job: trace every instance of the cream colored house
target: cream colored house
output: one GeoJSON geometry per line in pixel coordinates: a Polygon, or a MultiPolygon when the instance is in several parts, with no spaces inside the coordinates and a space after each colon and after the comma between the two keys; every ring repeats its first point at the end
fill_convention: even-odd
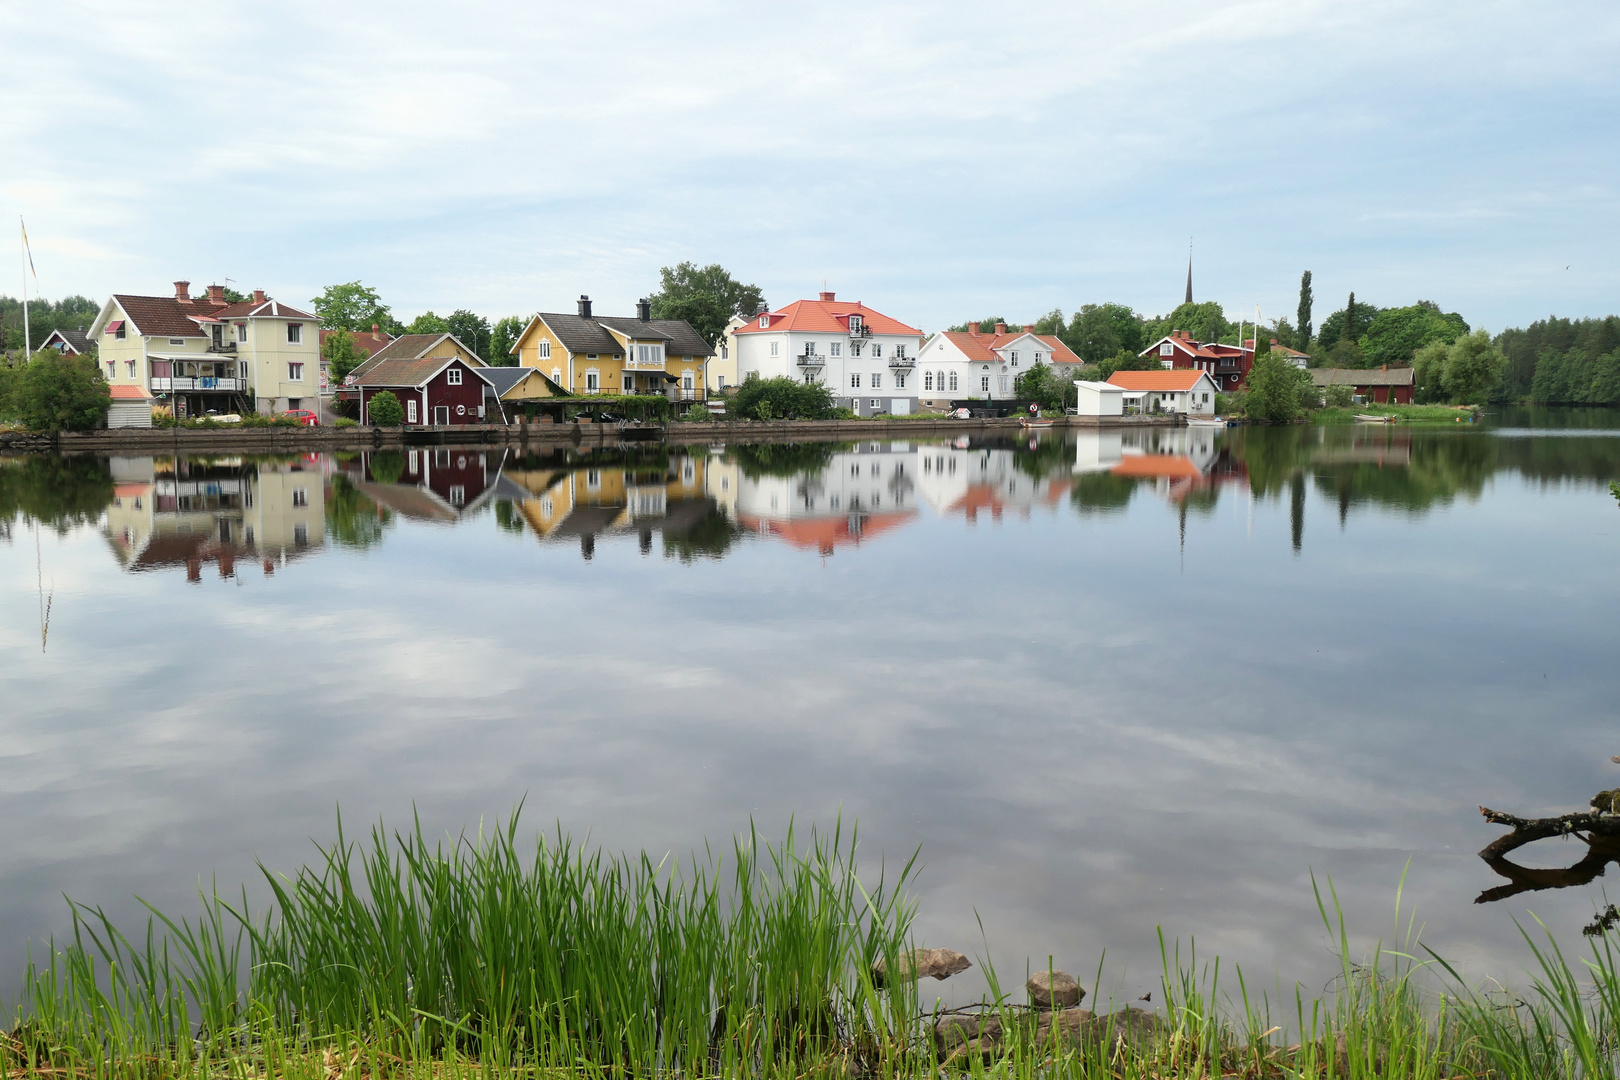
{"type": "Polygon", "coordinates": [[[247,409],[264,413],[316,407],[320,386],[319,322],[315,316],[269,298],[257,289],[250,301],[227,303],[222,286],[211,285],[205,298],[189,296],[189,282],[177,280],[172,298],[117,293],[109,298],[88,331],[108,384],[144,387],[160,405],[169,405],[182,415],[237,412],[247,409]]]}
{"type": "Polygon", "coordinates": [[[708,362],[708,386],[711,392],[720,393],[739,384],[735,330],[751,321],[734,315],[728,323],[717,348],[717,355],[708,362]]]}

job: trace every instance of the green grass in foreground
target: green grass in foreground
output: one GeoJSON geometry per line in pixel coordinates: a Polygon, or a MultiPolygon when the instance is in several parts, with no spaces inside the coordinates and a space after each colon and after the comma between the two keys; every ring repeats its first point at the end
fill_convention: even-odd
{"type": "Polygon", "coordinates": [[[1352,424],[1357,422],[1355,417],[1359,415],[1392,416],[1397,418],[1397,423],[1410,424],[1445,423],[1467,423],[1473,414],[1472,408],[1447,405],[1372,404],[1342,408],[1323,408],[1310,413],[1311,423],[1322,425],[1352,424]]]}
{"type": "Polygon", "coordinates": [[[1590,955],[1572,967],[1554,945],[1527,940],[1539,971],[1527,989],[1504,996],[1468,989],[1455,971],[1421,948],[1409,917],[1399,945],[1354,962],[1335,896],[1317,897],[1342,968],[1331,994],[1258,993],[1242,972],[1165,945],[1158,1019],[1123,1025],[1109,1004],[1041,1017],[1019,1005],[981,958],[993,994],[977,1020],[1001,1031],[966,1044],[940,1039],[910,980],[883,985],[871,973],[879,958],[894,972],[910,942],[909,861],[891,881],[859,882],[854,837],[840,828],[771,846],[751,835],[737,839],[727,860],[710,853],[683,866],[582,851],[561,837],[522,849],[515,819],[492,833],[429,846],[418,829],[391,836],[378,827],[363,846],[339,837],[318,863],[287,879],[265,871],[274,897],[265,913],[205,894],[200,917],[183,921],[155,913],[141,933],[126,937],[96,909],[75,906],[75,935],[29,968],[12,1032],[0,1038],[0,1075],[140,1078],[381,1078],[582,1075],[610,1077],[864,1076],[925,1079],[945,1074],[1043,1080],[1053,1077],[1615,1077],[1620,1026],[1620,971],[1611,936],[1594,938],[1590,955]]]}

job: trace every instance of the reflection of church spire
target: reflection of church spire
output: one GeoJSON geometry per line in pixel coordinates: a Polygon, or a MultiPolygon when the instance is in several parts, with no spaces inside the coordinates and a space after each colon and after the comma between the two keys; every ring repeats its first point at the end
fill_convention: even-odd
{"type": "Polygon", "coordinates": [[[1189,241],[1189,256],[1185,298],[1185,303],[1189,304],[1193,304],[1192,268],[1191,241],[1189,241]]]}

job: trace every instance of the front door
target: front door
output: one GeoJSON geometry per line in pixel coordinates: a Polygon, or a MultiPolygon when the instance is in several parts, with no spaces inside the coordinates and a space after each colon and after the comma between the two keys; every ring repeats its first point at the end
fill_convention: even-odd
{"type": "Polygon", "coordinates": [[[435,426],[448,426],[450,413],[448,406],[436,406],[433,411],[433,422],[435,426]]]}

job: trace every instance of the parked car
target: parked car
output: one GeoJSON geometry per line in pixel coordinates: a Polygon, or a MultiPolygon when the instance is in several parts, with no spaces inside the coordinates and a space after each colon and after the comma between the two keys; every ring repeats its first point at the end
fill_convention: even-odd
{"type": "Polygon", "coordinates": [[[300,425],[314,427],[320,425],[318,413],[308,410],[298,409],[300,410],[289,410],[279,415],[292,418],[298,421],[300,425]]]}

